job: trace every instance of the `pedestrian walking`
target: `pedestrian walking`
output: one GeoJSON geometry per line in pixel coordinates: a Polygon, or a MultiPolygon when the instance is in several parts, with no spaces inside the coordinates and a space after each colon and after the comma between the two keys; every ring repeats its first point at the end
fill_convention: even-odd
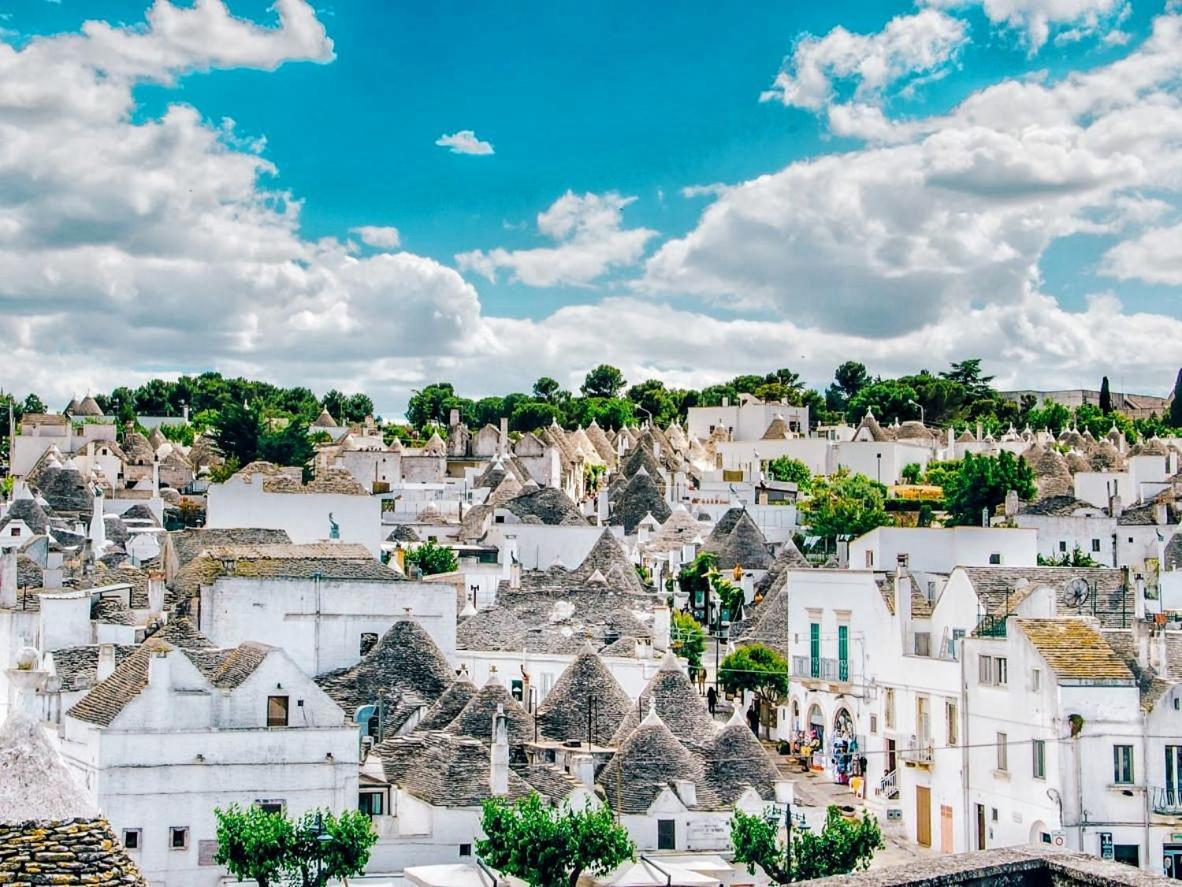
{"type": "Polygon", "coordinates": [[[707,700],[709,712],[712,717],[715,716],[717,700],[717,693],[714,687],[712,685],[707,692],[707,700]]]}

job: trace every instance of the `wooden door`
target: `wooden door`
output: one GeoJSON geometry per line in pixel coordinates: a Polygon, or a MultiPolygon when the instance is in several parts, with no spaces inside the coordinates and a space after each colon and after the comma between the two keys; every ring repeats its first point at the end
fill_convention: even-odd
{"type": "Polygon", "coordinates": [[[976,815],[977,849],[979,850],[986,849],[986,816],[984,804],[975,804],[976,815]]]}
{"type": "Polygon", "coordinates": [[[930,788],[923,786],[916,786],[916,809],[917,841],[921,846],[930,847],[932,842],[931,817],[931,803],[930,788]]]}
{"type": "Polygon", "coordinates": [[[941,840],[941,853],[954,853],[954,836],[953,809],[951,806],[942,804],[940,810],[941,840]]]}

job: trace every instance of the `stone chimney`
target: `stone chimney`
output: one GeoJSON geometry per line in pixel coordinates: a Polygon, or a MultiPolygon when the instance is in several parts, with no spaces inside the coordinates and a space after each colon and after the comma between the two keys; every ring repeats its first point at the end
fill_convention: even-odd
{"type": "Polygon", "coordinates": [[[16,651],[16,667],[5,670],[11,693],[10,699],[13,709],[21,711],[30,718],[37,719],[36,706],[36,694],[45,684],[48,673],[40,667],[40,654],[35,648],[26,645],[16,651]]]}
{"type": "Polygon", "coordinates": [[[455,426],[459,424],[460,416],[460,409],[454,408],[449,411],[449,426],[455,426]]]}
{"type": "Polygon", "coordinates": [[[848,540],[838,540],[836,543],[836,551],[839,567],[844,569],[849,567],[849,544],[848,540]]]}
{"type": "Polygon", "coordinates": [[[502,797],[508,794],[509,768],[508,719],[504,712],[504,705],[498,705],[497,710],[493,717],[492,732],[492,743],[490,755],[490,794],[495,797],[502,797]]]}
{"type": "Polygon", "coordinates": [[[570,758],[570,772],[583,786],[593,791],[595,785],[594,781],[595,767],[593,756],[588,754],[576,754],[570,758]]]}
{"type": "Polygon", "coordinates": [[[17,585],[18,581],[18,554],[13,550],[0,555],[0,608],[15,609],[17,605],[18,597],[17,585]]]}
{"type": "Polygon", "coordinates": [[[508,452],[509,433],[508,424],[508,417],[501,417],[499,425],[500,427],[500,432],[498,446],[498,454],[503,458],[508,452]]]}
{"type": "Polygon", "coordinates": [[[1109,497],[1109,517],[1118,518],[1123,512],[1121,497],[1115,493],[1109,497]]]}
{"type": "Polygon", "coordinates": [[[101,490],[96,490],[94,499],[92,516],[89,531],[89,537],[93,550],[97,557],[105,547],[106,539],[103,502],[101,490]]]}
{"type": "Polygon", "coordinates": [[[1005,499],[1004,513],[1007,518],[1013,518],[1017,514],[1019,506],[1019,499],[1016,490],[1010,489],[1007,493],[1005,499]]]}
{"type": "Polygon", "coordinates": [[[113,644],[100,644],[98,653],[96,681],[100,681],[104,680],[112,674],[115,669],[116,664],[115,655],[115,648],[113,644]]]}
{"type": "Polygon", "coordinates": [[[684,804],[688,807],[696,806],[697,801],[696,792],[696,784],[691,779],[676,779],[675,784],[676,792],[684,804]]]}
{"type": "Polygon", "coordinates": [[[668,650],[670,646],[671,612],[667,607],[661,606],[653,609],[652,642],[654,650],[662,653],[668,650]]]}
{"type": "Polygon", "coordinates": [[[148,580],[148,610],[154,614],[163,614],[165,605],[165,574],[160,571],[154,570],[149,573],[148,580]]]}
{"type": "Polygon", "coordinates": [[[1162,501],[1154,502],[1154,523],[1162,527],[1168,523],[1168,506],[1166,502],[1162,501]]]}
{"type": "Polygon", "coordinates": [[[522,567],[520,561],[515,557],[510,566],[510,589],[517,590],[521,589],[522,567]]]}

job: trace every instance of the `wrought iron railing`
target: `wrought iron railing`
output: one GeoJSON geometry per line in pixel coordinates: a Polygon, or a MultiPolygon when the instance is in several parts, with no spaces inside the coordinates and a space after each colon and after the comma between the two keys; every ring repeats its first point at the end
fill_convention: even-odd
{"type": "Polygon", "coordinates": [[[1182,816],[1182,787],[1149,787],[1151,808],[1155,813],[1174,816],[1182,816]]]}
{"type": "Polygon", "coordinates": [[[822,657],[798,656],[792,656],[791,673],[793,677],[817,679],[831,681],[849,681],[849,665],[848,660],[822,657]]]}

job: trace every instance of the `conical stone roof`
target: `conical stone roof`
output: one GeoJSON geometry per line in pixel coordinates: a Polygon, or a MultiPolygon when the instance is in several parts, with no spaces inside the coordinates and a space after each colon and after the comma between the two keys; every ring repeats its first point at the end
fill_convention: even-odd
{"type": "Polygon", "coordinates": [[[647,471],[642,469],[632,476],[614,500],[609,522],[614,525],[623,525],[626,536],[635,534],[639,523],[650,513],[657,520],[663,522],[670,516],[671,510],[657,486],[647,471]]]}
{"type": "Polygon", "coordinates": [[[766,539],[747,512],[743,511],[732,529],[720,543],[713,546],[707,541],[705,548],[718,556],[718,569],[723,570],[730,570],[740,565],[744,570],[767,570],[772,564],[772,558],[768,550],[766,539]]]}
{"type": "Polygon", "coordinates": [[[460,679],[455,681],[427,710],[416,726],[415,730],[443,730],[451,724],[464,708],[477,694],[478,690],[470,680],[460,679]]]}
{"type": "Polygon", "coordinates": [[[495,675],[472,697],[446,729],[449,734],[477,738],[488,742],[492,741],[492,725],[498,706],[502,706],[508,721],[509,743],[520,744],[533,741],[535,728],[533,720],[495,675]]]}
{"type": "Polygon", "coordinates": [[[632,706],[628,696],[596,653],[588,647],[563,672],[558,681],[539,706],[538,715],[540,731],[550,738],[559,741],[586,741],[589,725],[593,744],[601,746],[607,745],[632,706]]]}
{"type": "Polygon", "coordinates": [[[754,587],[754,595],[767,597],[770,592],[782,585],[788,570],[812,568],[811,564],[798,549],[792,539],[788,538],[783,544],[779,552],[768,569],[767,573],[758,580],[754,587]]]}
{"type": "Polygon", "coordinates": [[[454,674],[443,653],[417,621],[408,619],[397,621],[356,665],[317,676],[314,680],[347,712],[353,712],[359,706],[375,702],[382,690],[391,693],[411,691],[426,705],[438,699],[454,680],[454,674]]]}
{"type": "Polygon", "coordinates": [[[712,740],[717,731],[717,725],[709,714],[704,701],[698,694],[676,658],[671,651],[666,656],[660,668],[642,692],[637,702],[632,705],[612,740],[612,745],[621,746],[626,738],[635,730],[641,721],[640,712],[649,710],[650,702],[654,704],[656,713],[677,738],[694,745],[705,745],[712,740]]]}
{"type": "Polygon", "coordinates": [[[0,728],[0,822],[57,821],[98,816],[84,789],[76,782],[60,754],[47,737],[41,725],[15,707],[0,728]]]}
{"type": "Polygon", "coordinates": [[[706,779],[713,793],[724,806],[733,806],[747,788],[753,788],[762,800],[771,801],[775,799],[775,784],[780,778],[779,771],[762,745],[743,719],[741,707],[736,705],[734,715],[716,738],[707,755],[706,779]]]}
{"type": "MultiPolygon", "coordinates": [[[[598,783],[609,805],[618,813],[646,813],[664,788],[675,786],[677,780],[688,780],[694,783],[700,794],[705,785],[705,771],[701,761],[686,749],[656,711],[650,711],[621,744],[617,752],[599,774],[598,783]]],[[[706,799],[699,794],[699,806],[706,799]]]]}

